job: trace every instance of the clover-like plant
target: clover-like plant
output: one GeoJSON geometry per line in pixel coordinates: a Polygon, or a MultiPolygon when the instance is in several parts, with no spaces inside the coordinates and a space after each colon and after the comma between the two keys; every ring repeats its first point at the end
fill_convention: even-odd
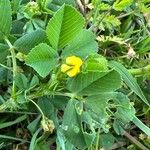
{"type": "MultiPolygon", "coordinates": [[[[31,150],[40,148],[40,143],[48,145],[46,142],[51,136],[53,140],[51,144],[55,143],[56,147],[63,150],[84,149],[92,147],[97,150],[100,145],[100,139],[111,137],[112,144],[115,139],[110,133],[110,129],[117,134],[124,134],[128,124],[131,121],[141,128],[146,134],[150,135],[150,131],[135,115],[135,110],[127,95],[121,90],[123,86],[124,82],[148,105],[149,105],[137,83],[134,79],[123,66],[116,62],[106,60],[106,58],[98,54],[98,46],[93,33],[85,28],[85,21],[82,15],[72,6],[65,4],[60,7],[47,24],[46,29],[41,29],[41,28],[17,38],[11,39],[10,34],[11,24],[12,20],[11,16],[12,14],[9,0],[0,0],[0,18],[2,18],[0,25],[0,38],[5,41],[4,47],[6,47],[10,51],[12,66],[13,75],[11,79],[12,83],[11,92],[6,97],[10,98],[0,108],[2,112],[8,109],[15,110],[35,111],[37,109],[39,110],[38,117],[32,122],[27,127],[33,136],[29,148],[31,150]],[[1,7],[3,4],[4,8],[1,7]],[[34,104],[35,108],[32,107],[34,104]]],[[[21,119],[24,120],[28,118],[25,114],[21,119]]],[[[38,7],[38,12],[40,11],[40,7],[38,7]]],[[[11,69],[5,66],[6,69],[11,69]]],[[[43,149],[46,150],[46,145],[43,149]]]]}

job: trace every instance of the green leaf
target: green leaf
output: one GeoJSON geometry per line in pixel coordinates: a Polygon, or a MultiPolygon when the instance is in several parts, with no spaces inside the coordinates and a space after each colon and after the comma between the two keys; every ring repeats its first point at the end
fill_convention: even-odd
{"type": "Polygon", "coordinates": [[[132,104],[132,102],[131,104],[127,96],[122,93],[116,92],[116,96],[113,97],[113,100],[115,104],[113,104],[117,107],[115,107],[117,110],[114,115],[115,117],[115,119],[113,123],[113,127],[115,131],[118,135],[123,135],[125,130],[123,129],[125,129],[125,125],[129,123],[131,121],[132,121],[135,115],[135,110],[132,104]]]}
{"type": "Polygon", "coordinates": [[[13,13],[17,13],[17,12],[19,9],[21,1],[19,0],[12,0],[12,9],[13,13]]]}
{"type": "Polygon", "coordinates": [[[116,0],[114,4],[113,3],[113,8],[117,11],[123,11],[125,8],[130,6],[133,2],[133,0],[116,0]]]}
{"type": "Polygon", "coordinates": [[[8,0],[0,0],[0,20],[1,18],[0,23],[0,37],[1,39],[2,35],[8,36],[10,32],[12,23],[11,13],[12,15],[10,1],[8,0]]]}
{"type": "Polygon", "coordinates": [[[112,134],[108,133],[109,134],[104,134],[100,135],[100,142],[102,147],[106,149],[104,150],[110,150],[115,141],[115,138],[112,134]]]}
{"type": "Polygon", "coordinates": [[[68,5],[63,5],[56,13],[53,17],[49,22],[46,31],[47,35],[50,42],[50,43],[54,49],[62,48],[72,40],[82,29],[84,25],[84,20],[82,16],[72,7],[68,5]]]}
{"type": "Polygon", "coordinates": [[[69,98],[64,96],[52,96],[54,97],[50,97],[50,101],[52,102],[56,109],[60,110],[64,110],[68,102],[69,98]]]}
{"type": "Polygon", "coordinates": [[[41,98],[40,98],[38,102],[38,105],[41,109],[44,114],[47,118],[52,119],[51,116],[55,113],[55,109],[53,105],[50,100],[51,99],[49,99],[45,97],[41,98]]]}
{"type": "Polygon", "coordinates": [[[35,133],[38,127],[41,117],[42,116],[38,116],[38,117],[29,124],[28,124],[27,128],[33,135],[35,133]]]}
{"type": "Polygon", "coordinates": [[[138,50],[139,53],[143,53],[143,54],[148,51],[150,50],[150,36],[149,36],[145,38],[139,42],[138,43],[137,45],[136,43],[135,49],[138,50]]]}
{"type": "MultiPolygon", "coordinates": [[[[44,9],[51,13],[53,13],[50,11],[54,11],[54,12],[58,10],[63,4],[67,4],[71,5],[75,7],[75,3],[76,5],[75,0],[44,0],[46,1],[42,3],[44,4],[42,4],[44,9]]],[[[41,1],[42,0],[38,0],[40,4],[41,1]]]]}
{"type": "Polygon", "coordinates": [[[114,30],[118,29],[114,27],[118,27],[121,23],[119,19],[114,15],[108,15],[106,16],[104,12],[103,15],[102,13],[100,18],[102,18],[102,20],[99,26],[101,30],[104,30],[105,32],[105,28],[110,29],[108,30],[112,30],[116,29],[114,30]]]}
{"type": "Polygon", "coordinates": [[[15,77],[15,84],[19,89],[20,90],[25,90],[27,88],[28,80],[24,74],[20,73],[18,73],[15,77]]]}
{"type": "Polygon", "coordinates": [[[100,72],[96,72],[90,71],[92,72],[82,73],[81,73],[74,78],[69,78],[67,82],[67,86],[68,90],[72,91],[70,92],[78,93],[80,92],[94,82],[101,78],[107,74],[108,74],[108,72],[104,72],[98,73],[100,72]]]}
{"type": "Polygon", "coordinates": [[[98,9],[101,11],[107,11],[112,8],[111,7],[110,5],[106,3],[100,2],[99,6],[98,4],[98,9]]]}
{"type": "Polygon", "coordinates": [[[5,63],[6,62],[6,58],[9,53],[8,49],[10,48],[6,45],[1,43],[0,44],[0,63],[5,63]]]}
{"type": "Polygon", "coordinates": [[[90,55],[87,59],[85,65],[85,70],[88,71],[94,71],[101,72],[108,71],[108,63],[105,57],[102,56],[98,54],[94,54],[96,55],[90,55]]]}
{"type": "Polygon", "coordinates": [[[73,100],[69,100],[69,101],[65,110],[63,118],[62,128],[64,133],[66,137],[69,142],[79,146],[79,147],[83,147],[82,148],[86,145],[85,144],[83,140],[83,138],[80,127],[80,123],[78,119],[77,120],[78,116],[75,108],[75,106],[77,102],[78,101],[73,100]],[[82,138],[82,139],[80,138],[81,136],[82,138]],[[81,141],[83,142],[80,142],[81,141]]]}
{"type": "Polygon", "coordinates": [[[81,124],[80,115],[82,115],[77,113],[77,108],[76,108],[78,104],[79,103],[75,100],[69,100],[69,101],[65,110],[63,118],[62,129],[65,136],[67,140],[71,143],[76,147],[80,148],[81,149],[85,149],[85,148],[90,146],[93,141],[95,137],[95,133],[94,132],[92,133],[82,132],[83,128],[81,131],[81,124]]]}
{"type": "Polygon", "coordinates": [[[66,150],[65,147],[65,140],[66,140],[62,130],[60,127],[57,131],[57,144],[56,142],[57,145],[55,146],[60,147],[63,149],[61,150],[66,150]]]}
{"type": "Polygon", "coordinates": [[[13,136],[1,135],[0,133],[0,139],[9,139],[10,141],[14,140],[12,141],[18,141],[24,143],[28,142],[30,141],[24,140],[21,138],[11,137],[13,136]]]}
{"type": "Polygon", "coordinates": [[[6,81],[7,79],[7,71],[8,73],[7,69],[6,69],[2,67],[0,67],[0,84],[6,81]]]}
{"type": "Polygon", "coordinates": [[[124,66],[117,62],[113,61],[112,60],[109,64],[109,66],[113,68],[117,71],[119,72],[122,77],[122,78],[126,84],[130,87],[132,91],[136,93],[143,101],[144,102],[149,106],[149,104],[144,95],[138,84],[134,78],[133,77],[124,66]]]}
{"type": "Polygon", "coordinates": [[[87,105],[87,107],[91,109],[93,112],[97,113],[100,117],[100,118],[104,119],[102,118],[106,119],[108,116],[107,112],[106,111],[107,105],[108,107],[108,102],[114,95],[113,91],[111,94],[111,92],[109,93],[102,93],[97,95],[93,95],[86,98],[85,101],[85,105],[87,105]]]}
{"type": "Polygon", "coordinates": [[[19,20],[14,20],[12,23],[12,27],[11,34],[18,36],[18,35],[22,35],[24,31],[23,30],[24,24],[25,23],[19,20]]]}
{"type": "Polygon", "coordinates": [[[84,30],[78,34],[73,40],[73,41],[70,42],[67,47],[63,50],[62,55],[65,57],[74,55],[83,58],[87,57],[90,54],[95,54],[98,50],[98,45],[96,41],[95,42],[95,37],[92,32],[88,31],[89,30],[84,30]]]}
{"type": "Polygon", "coordinates": [[[46,44],[44,43],[42,43],[33,48],[29,54],[27,55],[26,64],[30,66],[36,70],[39,75],[43,77],[46,77],[50,72],[51,71],[55,68],[58,62],[58,55],[56,51],[52,48],[46,44]]]}
{"type": "Polygon", "coordinates": [[[150,136],[150,128],[144,124],[135,116],[132,121],[135,125],[141,129],[146,135],[150,136]]]}
{"type": "Polygon", "coordinates": [[[47,141],[43,140],[43,141],[38,142],[37,141],[36,146],[34,150],[49,150],[50,148],[51,143],[49,143],[53,141],[49,140],[51,141],[47,141]]]}
{"type": "Polygon", "coordinates": [[[75,0],[60,0],[62,1],[58,0],[52,0],[52,4],[53,2],[56,6],[56,4],[59,5],[63,5],[64,3],[67,4],[72,5],[70,4],[75,5],[75,0]]]}
{"type": "Polygon", "coordinates": [[[35,75],[34,75],[29,85],[29,89],[31,89],[35,87],[35,86],[39,84],[39,80],[37,76],[35,75]]]}
{"type": "Polygon", "coordinates": [[[29,81],[25,75],[21,73],[17,73],[17,74],[14,79],[15,80],[15,84],[19,89],[20,90],[24,90],[22,91],[28,90],[28,91],[35,87],[38,83],[39,85],[39,80],[37,76],[35,74],[31,80],[31,82],[29,82],[29,81]]]}
{"type": "Polygon", "coordinates": [[[113,70],[114,71],[106,72],[94,72],[82,73],[77,76],[74,78],[70,78],[67,83],[67,85],[68,89],[74,93],[81,95],[94,95],[103,92],[110,92],[114,91],[120,87],[121,85],[121,80],[120,76],[117,72],[113,70]]]}
{"type": "Polygon", "coordinates": [[[29,148],[29,150],[35,150],[37,137],[41,130],[41,128],[39,128],[34,134],[32,137],[29,148]]]}
{"type": "Polygon", "coordinates": [[[129,100],[127,96],[121,93],[116,93],[116,95],[114,99],[113,99],[115,103],[117,110],[115,113],[115,118],[119,119],[124,124],[128,123],[130,120],[131,122],[135,114],[135,110],[129,100]]]}
{"type": "Polygon", "coordinates": [[[16,120],[3,123],[0,124],[0,129],[2,129],[13,125],[19,123],[23,121],[27,118],[27,115],[23,115],[19,117],[16,119],[16,120]]]}
{"type": "Polygon", "coordinates": [[[24,53],[24,54],[28,54],[32,48],[33,48],[37,45],[43,42],[46,42],[46,34],[44,30],[38,29],[40,30],[37,30],[28,34],[26,34],[20,38],[15,41],[14,46],[18,51],[24,53]]]}
{"type": "Polygon", "coordinates": [[[119,135],[123,135],[125,131],[122,126],[123,126],[120,120],[116,119],[115,119],[113,123],[113,128],[115,132],[119,135]]]}

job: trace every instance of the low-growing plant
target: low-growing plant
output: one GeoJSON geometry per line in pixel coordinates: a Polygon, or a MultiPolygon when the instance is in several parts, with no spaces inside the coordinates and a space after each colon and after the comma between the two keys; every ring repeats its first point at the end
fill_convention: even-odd
{"type": "MultiPolygon", "coordinates": [[[[118,37],[114,35],[112,37],[106,34],[96,36],[92,31],[96,33],[106,32],[110,32],[122,23],[115,15],[109,15],[113,8],[116,11],[122,11],[131,5],[133,1],[124,0],[121,2],[117,0],[112,6],[112,0],[110,3],[93,1],[87,7],[93,9],[89,12],[96,11],[94,18],[83,17],[75,7],[76,3],[72,0],[68,1],[64,0],[61,2],[55,0],[51,1],[45,0],[30,1],[22,0],[0,0],[0,95],[0,148],[7,149],[13,149],[46,150],[50,149],[65,150],[85,149],[92,150],[97,150],[101,148],[108,150],[116,143],[122,146],[127,145],[122,136],[129,138],[135,145],[130,145],[128,149],[133,147],[137,148],[146,149],[150,148],[147,136],[150,136],[150,129],[136,115],[135,99],[141,100],[140,104],[144,104],[145,108],[149,107],[149,103],[142,91],[137,81],[132,75],[143,74],[149,74],[150,69],[149,64],[144,69],[133,69],[127,70],[120,62],[111,59],[102,53],[100,53],[100,48],[107,48],[111,45],[110,42],[116,43],[123,48],[130,48],[130,52],[134,52],[132,46],[124,40],[129,36],[118,37]],[[140,139],[146,139],[146,144],[142,144],[131,136],[127,131],[131,130],[132,123],[145,134],[141,134],[140,139]],[[105,11],[99,15],[99,11],[105,11]],[[88,27],[92,21],[92,26],[88,27]],[[94,9],[95,5],[98,8],[94,9]]],[[[143,1],[142,10],[148,9],[143,1]]],[[[145,50],[143,46],[139,51],[145,50]]],[[[141,40],[135,47],[140,44],[141,40]]],[[[131,43],[135,40],[131,40],[131,43]]]]}

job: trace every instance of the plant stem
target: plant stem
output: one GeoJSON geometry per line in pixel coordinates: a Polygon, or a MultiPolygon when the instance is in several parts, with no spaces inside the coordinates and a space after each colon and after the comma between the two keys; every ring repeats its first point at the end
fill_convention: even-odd
{"type": "Polygon", "coordinates": [[[92,24],[92,26],[88,29],[92,31],[95,27],[96,20],[98,15],[99,10],[98,9],[98,2],[97,2],[94,14],[92,24]]]}
{"type": "Polygon", "coordinates": [[[128,71],[133,75],[139,75],[148,74],[149,73],[150,75],[150,64],[145,67],[136,69],[129,69],[128,71]]]}
{"type": "Polygon", "coordinates": [[[15,52],[14,48],[10,41],[9,41],[7,37],[4,38],[4,39],[8,45],[10,49],[9,49],[11,54],[13,67],[12,66],[13,70],[13,81],[12,94],[12,98],[15,99],[16,99],[16,92],[14,79],[17,73],[17,65],[16,61],[15,52]]]}
{"type": "Polygon", "coordinates": [[[143,145],[143,144],[138,141],[132,136],[128,133],[126,131],[124,134],[125,138],[126,137],[133,143],[143,150],[148,150],[148,148],[143,145]]]}
{"type": "Polygon", "coordinates": [[[35,105],[40,112],[42,116],[43,120],[44,119],[44,115],[45,116],[42,110],[41,109],[33,100],[29,99],[28,100],[30,101],[35,105]]]}
{"type": "Polygon", "coordinates": [[[20,138],[12,137],[13,136],[1,135],[0,133],[0,139],[7,139],[11,140],[18,141],[25,143],[29,143],[31,142],[20,138]]]}
{"type": "Polygon", "coordinates": [[[82,14],[85,16],[84,6],[83,5],[81,1],[80,0],[76,0],[76,2],[82,14]]]}
{"type": "Polygon", "coordinates": [[[97,133],[96,146],[96,150],[99,150],[99,145],[100,133],[100,129],[99,127],[97,133]]]}
{"type": "Polygon", "coordinates": [[[124,14],[122,14],[116,18],[120,19],[124,17],[128,16],[132,14],[134,14],[135,11],[131,11],[131,12],[124,14]]]}
{"type": "Polygon", "coordinates": [[[12,69],[0,63],[0,66],[11,71],[12,71],[12,69]]]}

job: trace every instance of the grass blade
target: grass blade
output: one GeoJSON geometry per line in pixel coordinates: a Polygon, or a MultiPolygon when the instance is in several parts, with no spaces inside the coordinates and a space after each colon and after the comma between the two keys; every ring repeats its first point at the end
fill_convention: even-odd
{"type": "Polygon", "coordinates": [[[27,118],[27,115],[23,115],[23,116],[17,118],[16,120],[4,123],[0,124],[0,129],[2,129],[13,125],[23,121],[27,118]]]}
{"type": "Polygon", "coordinates": [[[135,125],[143,131],[146,135],[150,136],[150,128],[144,124],[135,116],[132,121],[135,125]]]}
{"type": "Polygon", "coordinates": [[[113,68],[117,71],[119,72],[122,77],[122,78],[124,81],[130,88],[133,92],[141,98],[143,102],[147,104],[149,107],[150,105],[146,99],[141,89],[138,84],[134,78],[123,65],[115,61],[111,61],[109,64],[109,66],[113,68]]]}

